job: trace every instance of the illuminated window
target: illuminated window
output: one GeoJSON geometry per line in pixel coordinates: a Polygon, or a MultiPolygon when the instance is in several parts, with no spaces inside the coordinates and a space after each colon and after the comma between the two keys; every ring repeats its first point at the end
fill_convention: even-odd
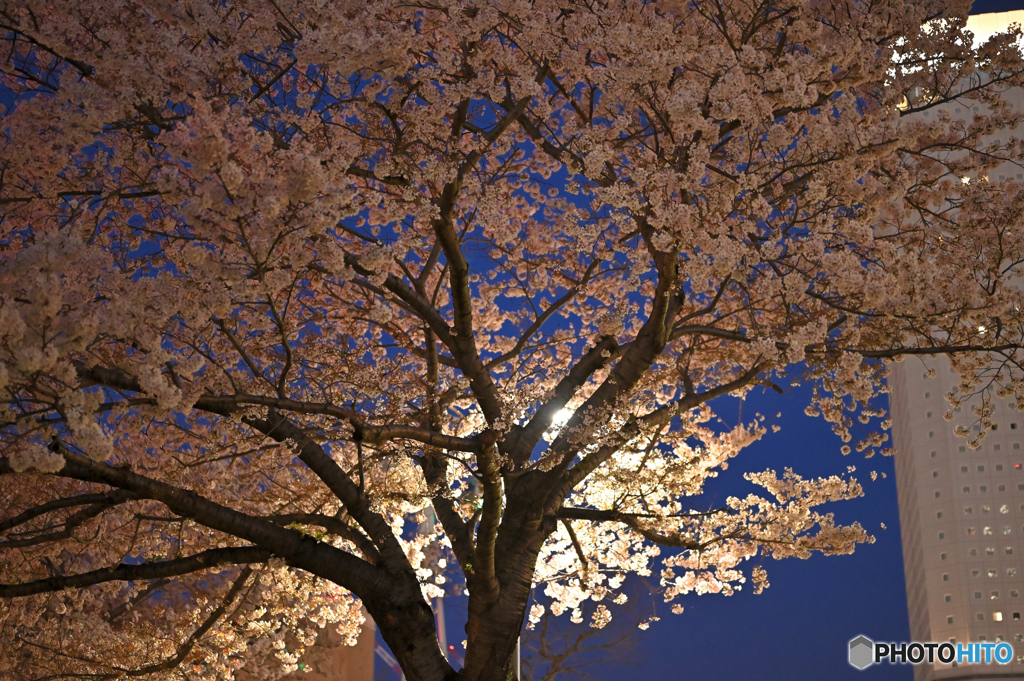
{"type": "Polygon", "coordinates": [[[1000,506],[1000,513],[1003,514],[1008,514],[1009,512],[1009,508],[1008,504],[1004,504],[1000,506]]]}
{"type": "Polygon", "coordinates": [[[992,529],[990,526],[986,526],[983,530],[983,534],[986,535],[992,535],[992,529]]]}
{"type": "Polygon", "coordinates": [[[991,511],[991,507],[987,505],[983,505],[982,508],[982,513],[988,513],[991,511]]]}
{"type": "Polygon", "coordinates": [[[991,578],[995,578],[997,575],[997,570],[993,569],[989,569],[991,570],[988,570],[988,577],[991,578]]]}
{"type": "Polygon", "coordinates": [[[1007,569],[1007,576],[1011,577],[1015,577],[1017,573],[1017,569],[1012,567],[1007,569]]]}
{"type": "Polygon", "coordinates": [[[945,553],[941,553],[940,556],[940,560],[946,560],[947,558],[947,554],[945,553]]]}
{"type": "Polygon", "coordinates": [[[993,547],[987,547],[986,550],[986,555],[992,556],[995,552],[993,547]]]}
{"type": "Polygon", "coordinates": [[[1002,612],[996,611],[998,612],[993,612],[992,619],[997,622],[1001,622],[1003,617],[1002,612]]]}
{"type": "Polygon", "coordinates": [[[1008,535],[1012,533],[1012,527],[1010,526],[1004,526],[1003,531],[1003,535],[1008,535]]]}

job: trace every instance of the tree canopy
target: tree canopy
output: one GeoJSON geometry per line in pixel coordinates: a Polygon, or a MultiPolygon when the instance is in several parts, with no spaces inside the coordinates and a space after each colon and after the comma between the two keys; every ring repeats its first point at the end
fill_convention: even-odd
{"type": "Polygon", "coordinates": [[[0,1],[4,109],[0,153],[0,675],[13,679],[227,679],[248,662],[249,677],[269,679],[296,668],[319,626],[357,635],[364,605],[411,681],[505,680],[523,622],[549,610],[601,626],[612,617],[628,574],[655,575],[667,599],[767,585],[762,559],[847,553],[872,538],[859,524],[839,525],[822,505],[862,494],[854,477],[803,478],[791,470],[746,473],[763,491],[707,508],[695,502],[707,483],[771,424],[758,417],[728,428],[714,418],[714,398],[803,381],[817,386],[808,412],[828,419],[849,450],[888,454],[886,428],[857,430],[884,415],[885,367],[904,356],[948,355],[962,376],[949,401],[986,389],[1024,402],[1021,296],[1011,282],[1024,254],[1024,182],[985,179],[987,170],[1024,157],[1012,130],[1023,116],[1000,96],[1024,81],[1017,31],[974,48],[964,28],[969,2],[881,0],[465,0],[0,1]],[[455,671],[439,649],[429,600],[454,583],[469,591],[465,667],[455,671]],[[979,109],[967,121],[953,117],[945,104],[968,101],[979,109]]]}

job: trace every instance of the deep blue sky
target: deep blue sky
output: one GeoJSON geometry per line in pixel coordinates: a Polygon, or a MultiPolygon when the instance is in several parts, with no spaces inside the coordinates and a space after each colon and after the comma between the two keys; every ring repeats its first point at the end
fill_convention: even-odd
{"type": "MultiPolygon", "coordinates": [[[[876,538],[876,543],[859,547],[853,555],[765,563],[771,586],[758,597],[745,590],[731,597],[710,595],[685,597],[683,615],[666,614],[646,632],[638,632],[628,669],[616,664],[598,664],[587,667],[593,678],[609,681],[623,679],[664,679],[674,681],[754,681],[805,680],[913,681],[911,665],[875,665],[859,672],[847,664],[847,642],[861,633],[876,641],[909,641],[909,630],[893,459],[877,457],[867,461],[855,453],[845,458],[838,452],[841,444],[825,422],[802,413],[809,402],[809,390],[804,388],[782,394],[751,394],[744,405],[745,421],[756,411],[772,416],[781,411],[780,433],[770,434],[734,459],[734,469],[708,487],[711,492],[731,493],[741,472],[790,466],[806,477],[841,474],[847,465],[854,465],[865,488],[866,497],[834,506],[838,522],[860,521],[876,538]],[[887,476],[872,483],[867,475],[872,469],[887,476]]],[[[979,0],[972,6],[972,14],[1024,9],[1024,0],[979,0]]],[[[449,640],[457,644],[462,638],[459,599],[449,599],[449,640]]],[[[725,417],[736,416],[735,406],[722,402],[716,405],[725,417]]],[[[377,679],[393,679],[378,659],[377,679]]]]}

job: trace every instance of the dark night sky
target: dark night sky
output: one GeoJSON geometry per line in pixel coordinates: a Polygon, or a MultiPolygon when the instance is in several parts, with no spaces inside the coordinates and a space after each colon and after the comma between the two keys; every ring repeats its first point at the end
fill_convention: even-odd
{"type": "MultiPolygon", "coordinates": [[[[789,466],[805,477],[841,474],[847,465],[854,465],[865,488],[865,497],[833,506],[838,522],[860,521],[877,539],[873,545],[860,546],[853,555],[765,562],[771,586],[758,597],[746,590],[730,597],[712,595],[683,597],[685,612],[679,616],[666,612],[647,632],[639,632],[628,667],[598,662],[587,669],[595,679],[668,679],[674,681],[754,681],[805,680],[912,681],[911,665],[874,665],[860,672],[847,664],[847,642],[861,633],[876,641],[909,641],[909,632],[893,459],[880,457],[867,460],[855,453],[845,458],[839,452],[840,442],[824,421],[803,415],[810,398],[808,387],[782,394],[751,394],[743,406],[745,421],[756,411],[772,416],[781,411],[780,433],[770,434],[735,458],[734,468],[708,486],[709,493],[735,494],[741,472],[789,466]],[[887,476],[872,482],[867,475],[872,469],[887,476]]],[[[971,14],[1023,9],[1024,0],[977,0],[971,14]]],[[[449,599],[449,640],[457,644],[462,638],[459,599],[449,599]]],[[[716,404],[723,417],[736,420],[735,400],[716,404]]],[[[377,679],[392,679],[378,659],[377,679]]]]}

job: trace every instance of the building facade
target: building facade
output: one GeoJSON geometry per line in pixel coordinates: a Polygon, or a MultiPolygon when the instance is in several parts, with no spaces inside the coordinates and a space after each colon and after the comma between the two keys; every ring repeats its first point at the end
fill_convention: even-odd
{"type": "MultiPolygon", "coordinates": [[[[1011,401],[993,399],[993,429],[975,450],[953,432],[959,424],[977,433],[976,417],[969,402],[953,413],[953,421],[943,420],[950,408],[944,396],[959,380],[944,357],[921,360],[910,358],[892,366],[889,382],[897,483],[911,634],[911,640],[958,643],[1007,641],[1014,647],[1014,658],[1006,665],[923,663],[915,666],[915,681],[972,681],[986,679],[1024,679],[1024,491],[1024,412],[1018,412],[1011,401]]],[[[1005,31],[1011,23],[1024,23],[1024,11],[971,16],[967,27],[974,32],[976,44],[994,33],[1005,31]]],[[[954,118],[967,119],[980,105],[964,100],[941,106],[954,118]]],[[[988,180],[1024,180],[1023,170],[1006,164],[990,172],[988,180]]],[[[1024,93],[1016,89],[1005,98],[1015,107],[1024,107],[1024,93]]],[[[937,109],[917,115],[938,116],[937,109]]]]}
{"type": "Polygon", "coordinates": [[[952,429],[959,424],[973,429],[973,413],[966,403],[951,423],[942,419],[949,406],[943,396],[958,379],[944,359],[930,359],[925,363],[910,358],[892,367],[890,400],[896,456],[896,475],[912,641],[1010,642],[1016,657],[1007,665],[920,664],[915,667],[915,681],[995,679],[1024,679],[1024,537],[1024,412],[1017,412],[1010,401],[996,400],[993,421],[996,427],[975,451],[968,447],[965,439],[955,436],[952,429]]]}

